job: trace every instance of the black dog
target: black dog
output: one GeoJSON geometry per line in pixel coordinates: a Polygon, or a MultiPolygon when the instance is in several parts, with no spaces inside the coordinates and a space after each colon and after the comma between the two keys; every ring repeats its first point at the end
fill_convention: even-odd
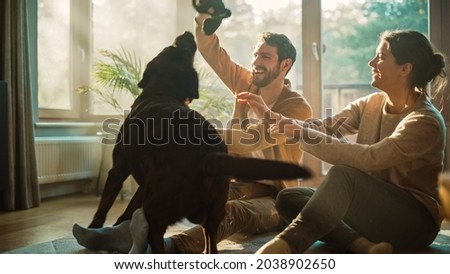
{"type": "MultiPolygon", "coordinates": [[[[130,142],[126,143],[124,138],[131,136],[129,130],[132,123],[136,124],[137,119],[130,121],[133,116],[137,113],[141,113],[141,115],[147,101],[154,101],[159,102],[157,96],[162,96],[164,100],[170,98],[176,101],[176,108],[184,107],[186,99],[191,100],[198,98],[198,77],[196,72],[193,67],[193,60],[197,48],[195,42],[193,35],[189,32],[185,32],[184,34],[177,37],[173,45],[167,47],[158,55],[148,63],[141,80],[137,85],[144,90],[137,98],[133,104],[131,112],[124,122],[120,129],[112,155],[113,161],[113,166],[109,172],[98,209],[94,216],[89,228],[97,228],[102,227],[105,221],[107,213],[113,204],[123,185],[123,183],[132,173],[133,165],[125,156],[126,151],[130,148],[130,142]]],[[[116,225],[130,218],[135,209],[141,207],[142,199],[141,195],[142,189],[138,188],[125,212],[119,217],[115,224],[116,225]]],[[[145,181],[147,170],[141,170],[137,168],[133,176],[139,186],[145,181]]],[[[140,159],[135,158],[130,160],[139,162],[140,159]]],[[[141,121],[146,121],[146,117],[141,121]]]]}
{"type": "Polygon", "coordinates": [[[228,196],[229,176],[247,179],[276,179],[309,177],[308,171],[296,165],[250,158],[231,157],[227,152],[227,147],[213,126],[199,113],[190,109],[187,104],[198,96],[198,76],[193,66],[193,62],[196,46],[193,35],[186,32],[175,40],[174,44],[166,48],[148,64],[139,86],[143,88],[143,92],[135,101],[119,132],[113,152],[113,166],[109,173],[98,209],[89,227],[93,228],[102,227],[107,214],[118,194],[126,178],[131,174],[139,185],[126,210],[117,220],[116,224],[129,219],[137,208],[143,207],[149,226],[149,242],[154,253],[164,253],[163,236],[168,226],[185,217],[193,223],[201,224],[205,228],[206,246],[206,253],[217,253],[216,238],[217,228],[225,213],[225,205],[228,196]]]}

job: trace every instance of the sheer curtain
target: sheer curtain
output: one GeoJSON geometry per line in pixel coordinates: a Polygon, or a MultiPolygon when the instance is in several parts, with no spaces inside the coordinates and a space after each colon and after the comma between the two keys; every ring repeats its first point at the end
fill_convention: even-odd
{"type": "Polygon", "coordinates": [[[39,188],[38,184],[34,143],[34,130],[32,112],[32,102],[28,37],[27,0],[0,0],[0,37],[1,41],[0,56],[0,80],[6,81],[7,85],[6,98],[1,98],[6,101],[7,110],[2,112],[6,114],[6,125],[1,125],[3,129],[0,134],[7,134],[1,140],[7,140],[7,167],[0,170],[5,170],[6,175],[2,173],[0,178],[2,187],[0,199],[0,210],[19,210],[39,206],[40,202],[39,188]]]}

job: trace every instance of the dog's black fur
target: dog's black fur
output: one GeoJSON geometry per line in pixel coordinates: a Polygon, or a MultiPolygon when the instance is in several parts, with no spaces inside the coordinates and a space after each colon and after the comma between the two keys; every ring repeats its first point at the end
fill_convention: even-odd
{"type": "Polygon", "coordinates": [[[131,174],[139,185],[126,210],[118,219],[116,224],[129,219],[137,208],[143,207],[149,226],[149,242],[154,253],[164,253],[163,236],[167,227],[185,217],[192,222],[200,224],[205,228],[206,244],[206,253],[217,253],[216,240],[216,231],[225,213],[225,205],[228,195],[229,175],[246,179],[264,179],[305,178],[310,176],[308,171],[296,165],[250,158],[236,158],[228,155],[226,145],[212,125],[199,113],[190,109],[185,102],[198,98],[198,76],[193,66],[193,62],[196,46],[193,35],[186,32],[175,40],[174,44],[166,48],[149,63],[139,84],[143,91],[133,104],[131,111],[120,129],[113,152],[113,166],[109,173],[98,209],[89,227],[96,228],[103,226],[107,213],[115,200],[126,178],[131,174]]]}

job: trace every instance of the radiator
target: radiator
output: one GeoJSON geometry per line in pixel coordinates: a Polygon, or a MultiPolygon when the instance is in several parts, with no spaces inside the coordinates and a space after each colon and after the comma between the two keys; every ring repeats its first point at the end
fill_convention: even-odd
{"type": "Polygon", "coordinates": [[[35,137],[35,143],[38,181],[41,184],[60,182],[84,179],[94,178],[98,177],[102,154],[102,150],[101,137],[93,136],[78,136],[76,137],[35,137]]]}

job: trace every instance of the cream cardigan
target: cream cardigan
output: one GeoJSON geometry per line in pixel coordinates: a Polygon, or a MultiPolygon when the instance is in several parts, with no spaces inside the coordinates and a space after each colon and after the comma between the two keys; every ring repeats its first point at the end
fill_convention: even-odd
{"type": "Polygon", "coordinates": [[[439,226],[442,220],[438,199],[437,184],[438,175],[443,169],[446,127],[442,116],[425,95],[419,96],[414,105],[401,114],[391,114],[386,112],[386,103],[387,95],[383,92],[377,92],[350,103],[346,108],[336,115],[317,123],[308,123],[309,127],[303,133],[301,147],[307,152],[329,163],[336,165],[347,165],[364,171],[379,179],[394,184],[410,193],[426,206],[439,226]],[[356,143],[346,142],[340,137],[358,133],[356,143]],[[336,135],[332,138],[328,137],[325,133],[336,135]]]}

